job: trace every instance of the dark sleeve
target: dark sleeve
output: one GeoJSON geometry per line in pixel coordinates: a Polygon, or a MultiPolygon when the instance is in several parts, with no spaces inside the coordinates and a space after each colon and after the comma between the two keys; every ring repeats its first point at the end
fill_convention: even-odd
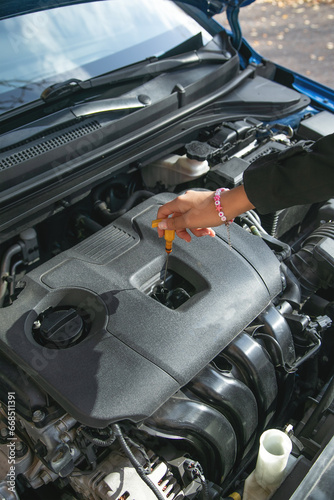
{"type": "Polygon", "coordinates": [[[250,165],[244,173],[244,185],[247,196],[260,213],[267,213],[295,205],[308,204],[324,201],[334,196],[334,134],[330,134],[313,143],[309,141],[302,141],[282,152],[271,153],[260,158],[250,165]]]}

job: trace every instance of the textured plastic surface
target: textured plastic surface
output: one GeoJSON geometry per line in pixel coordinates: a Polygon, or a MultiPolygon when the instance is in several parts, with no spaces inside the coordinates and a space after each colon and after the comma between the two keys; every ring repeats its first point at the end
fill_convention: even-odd
{"type": "Polygon", "coordinates": [[[228,161],[222,164],[218,164],[208,175],[208,179],[215,181],[220,185],[223,185],[224,181],[233,186],[233,187],[242,183],[243,173],[248,166],[249,166],[249,162],[237,157],[233,157],[228,161]]]}
{"type": "Polygon", "coordinates": [[[256,77],[245,82],[236,89],[228,94],[224,100],[225,111],[231,106],[237,106],[243,110],[243,116],[247,112],[254,117],[261,120],[270,114],[272,120],[280,118],[286,114],[296,112],[309,104],[309,98],[293,90],[259,76],[256,77]]]}
{"type": "Polygon", "coordinates": [[[334,132],[334,118],[333,114],[326,111],[323,111],[301,122],[298,131],[298,133],[301,137],[312,140],[317,140],[321,138],[334,132]]]}
{"type": "Polygon", "coordinates": [[[2,311],[1,346],[8,356],[23,368],[69,412],[80,421],[88,425],[99,427],[124,418],[138,421],[150,415],[182,386],[187,383],[241,332],[268,304],[281,289],[279,262],[263,241],[232,224],[231,229],[232,250],[228,247],[226,227],[218,228],[216,238],[194,239],[190,245],[176,238],[169,262],[170,268],[181,275],[195,287],[196,293],[175,311],[167,308],[144,293],[148,283],[158,280],[165,263],[164,240],[158,238],[156,230],[151,228],[151,222],[156,217],[158,206],[172,197],[160,195],[146,201],[115,222],[75,247],[55,257],[26,276],[26,287],[11,307],[2,311]],[[92,326],[86,339],[69,349],[55,350],[40,346],[33,340],[32,325],[38,315],[49,307],[58,305],[78,307],[88,312],[92,326]]]}

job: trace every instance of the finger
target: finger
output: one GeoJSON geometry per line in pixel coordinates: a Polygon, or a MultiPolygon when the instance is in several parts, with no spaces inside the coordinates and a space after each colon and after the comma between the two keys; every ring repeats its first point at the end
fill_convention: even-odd
{"type": "MultiPolygon", "coordinates": [[[[157,227],[158,231],[158,234],[159,238],[163,237],[164,235],[164,229],[159,228],[159,224],[157,227]]],[[[174,212],[171,214],[171,218],[174,217],[182,215],[182,214],[178,212],[174,212]]],[[[167,230],[167,227],[166,228],[167,230]]]]}
{"type": "Polygon", "coordinates": [[[184,229],[180,230],[177,230],[176,233],[177,236],[187,242],[190,242],[191,240],[191,235],[184,229]]]}
{"type": "Polygon", "coordinates": [[[158,229],[163,230],[169,229],[170,230],[181,230],[186,228],[187,224],[185,222],[184,217],[185,216],[181,215],[179,216],[175,216],[171,218],[165,219],[162,220],[158,225],[158,229]]]}
{"type": "MultiPolygon", "coordinates": [[[[157,218],[164,219],[175,213],[181,214],[184,210],[180,210],[180,201],[179,197],[178,197],[163,205],[159,207],[157,214],[157,218]]],[[[182,206],[182,202],[181,200],[181,204],[182,206]]]]}
{"type": "Polygon", "coordinates": [[[212,228],[198,228],[194,229],[191,229],[191,231],[194,235],[198,237],[207,236],[214,237],[216,233],[215,232],[212,228]]]}

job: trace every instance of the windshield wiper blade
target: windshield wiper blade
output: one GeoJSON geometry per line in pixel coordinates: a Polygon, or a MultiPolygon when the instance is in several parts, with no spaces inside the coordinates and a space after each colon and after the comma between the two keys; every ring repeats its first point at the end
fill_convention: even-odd
{"type": "Polygon", "coordinates": [[[148,95],[140,95],[137,97],[122,97],[84,102],[54,113],[46,117],[41,118],[18,129],[3,134],[1,138],[1,151],[24,141],[31,140],[35,137],[39,136],[41,133],[45,134],[51,129],[67,123],[93,115],[109,112],[114,112],[126,110],[136,110],[150,105],[151,101],[148,95]]]}
{"type": "Polygon", "coordinates": [[[228,51],[201,49],[188,52],[183,54],[161,59],[154,57],[139,62],[127,67],[115,70],[110,73],[86,80],[71,79],[63,82],[54,84],[46,88],[41,94],[41,98],[46,102],[57,100],[82,90],[88,90],[107,85],[109,86],[118,85],[129,81],[138,79],[149,76],[153,77],[162,73],[172,71],[187,66],[203,64],[222,64],[232,57],[228,51]]]}

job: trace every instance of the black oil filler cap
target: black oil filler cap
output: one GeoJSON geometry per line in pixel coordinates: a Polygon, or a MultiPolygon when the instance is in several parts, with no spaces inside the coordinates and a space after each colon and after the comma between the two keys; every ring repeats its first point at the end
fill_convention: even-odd
{"type": "Polygon", "coordinates": [[[82,317],[75,308],[69,307],[71,308],[51,308],[46,311],[40,316],[39,320],[34,323],[34,337],[37,342],[47,347],[51,348],[62,349],[70,347],[76,344],[85,334],[85,323],[82,317]]]}

